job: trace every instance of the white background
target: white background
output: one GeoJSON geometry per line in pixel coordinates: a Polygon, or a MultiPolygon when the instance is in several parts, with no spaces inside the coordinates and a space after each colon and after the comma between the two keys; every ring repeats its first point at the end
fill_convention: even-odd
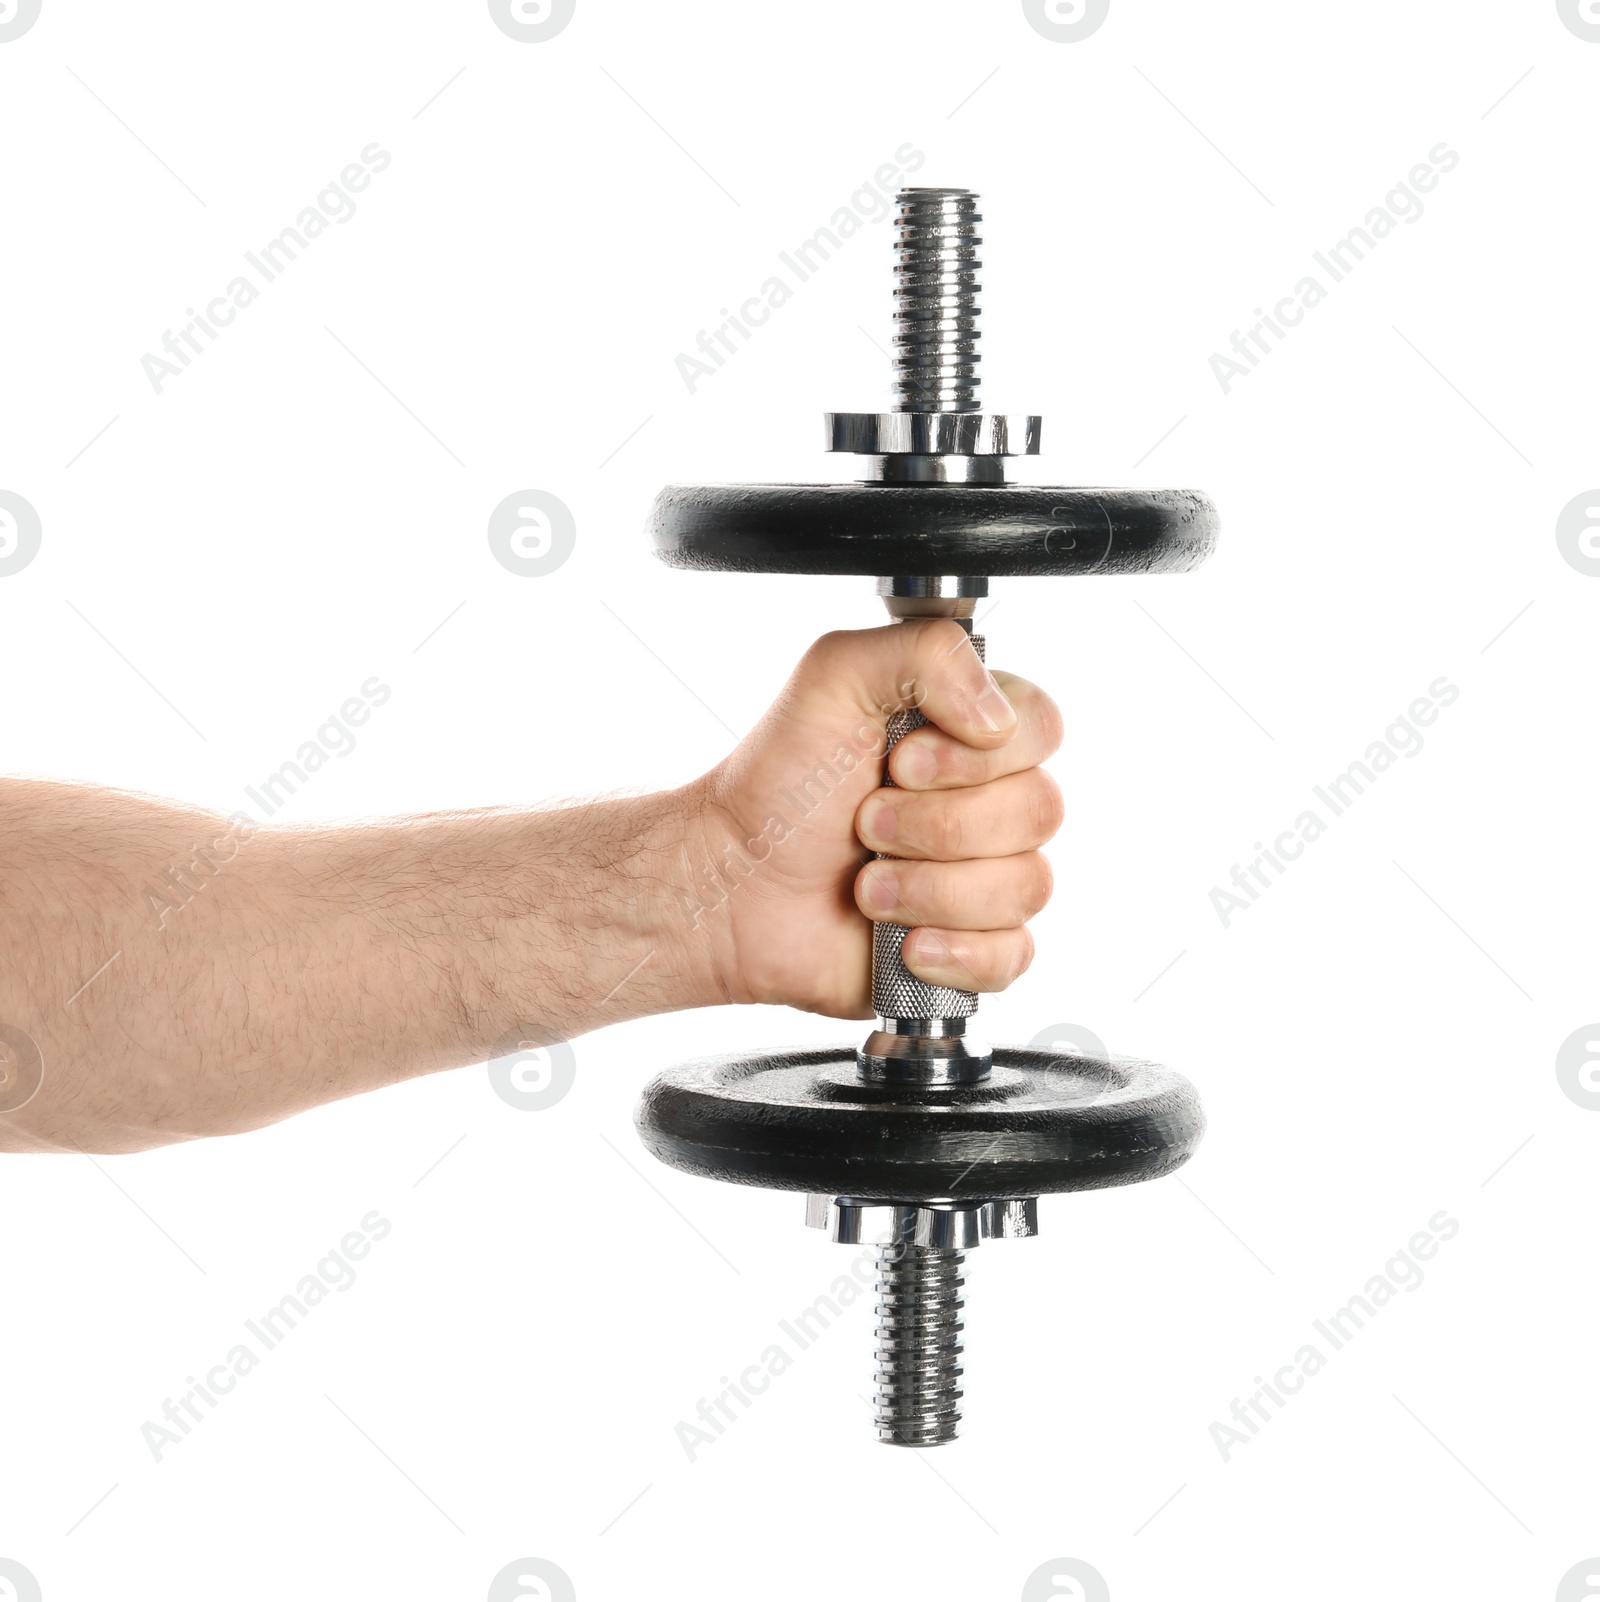
{"type": "Polygon", "coordinates": [[[1557,551],[1558,512],[1596,483],[1596,98],[1600,55],[1547,4],[1121,1],[1083,43],[1048,41],[1014,3],[580,4],[559,38],[516,43],[477,5],[45,4],[35,27],[0,50],[1,485],[39,510],[41,554],[0,586],[5,765],[235,808],[372,674],[394,695],[279,817],[306,820],[662,787],[704,770],[752,723],[815,633],[880,620],[864,582],[688,577],[653,561],[640,528],[662,483],[828,477],[817,413],[885,404],[890,231],[866,226],[693,396],[673,364],[908,143],[927,158],[914,181],[977,188],[987,220],[985,398],[1047,419],[1036,482],[1202,486],[1224,517],[1215,559],[1184,578],[998,584],[990,659],[1052,688],[1071,731],[1054,768],[1070,798],[1035,969],[983,1016],[1001,1042],[1071,1023],[1189,1073],[1205,1096],[1210,1134],[1179,1179],[1043,1203],[1043,1234],[972,1259],[965,1438],[936,1454],[886,1451],[869,1428],[870,1306],[860,1301],[692,1463],[674,1433],[850,1263],[802,1222],[797,1197],[716,1186],[654,1165],[630,1125],[645,1078],[685,1055],[857,1033],[782,1010],[658,1018],[578,1040],[576,1088],[543,1113],[506,1106],[480,1066],[319,1111],[255,1135],[121,1159],[12,1159],[0,1168],[0,1554],[34,1573],[46,1598],[478,1597],[520,1556],[560,1565],[580,1596],[1013,1598],[1053,1558],[1093,1565],[1116,1598],[1551,1597],[1596,1533],[1593,1193],[1600,1116],[1561,1093],[1556,1049],[1595,1016],[1593,627],[1600,585],[1557,551]],[[373,1208],[393,1223],[349,1290],[332,1296],[158,1464],[140,1430],[373,1208]],[[139,362],[375,140],[393,160],[335,225],[158,396],[139,362]],[[1443,674],[1460,697],[1284,877],[1225,929],[1208,898],[1443,674]],[[1225,1463],[1209,1433],[1442,1208],[1460,1232],[1288,1406],[1225,1463]],[[1229,395],[1207,365],[1443,141],[1460,165],[1229,395]],[[577,518],[576,552],[549,577],[513,577],[489,553],[490,509],[529,487],[560,496],[577,518]]]}

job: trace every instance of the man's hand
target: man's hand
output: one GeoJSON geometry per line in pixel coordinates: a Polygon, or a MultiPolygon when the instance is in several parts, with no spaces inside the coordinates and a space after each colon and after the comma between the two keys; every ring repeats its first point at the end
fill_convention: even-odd
{"type": "Polygon", "coordinates": [[[1050,867],[1040,851],[1062,822],[1061,792],[1038,766],[1061,742],[1061,717],[1051,700],[1027,681],[987,671],[958,623],[931,620],[826,636],[809,650],[774,707],[729,758],[690,791],[702,803],[699,860],[689,862],[694,895],[682,904],[707,937],[719,985],[728,1000],[783,1003],[839,1017],[869,1016],[870,920],[907,925],[904,958],[911,971],[928,982],[979,992],[1003,990],[1029,966],[1033,948],[1025,923],[1046,905],[1051,889],[1050,867]],[[881,785],[885,715],[910,704],[919,708],[930,724],[907,735],[891,754],[892,788],[881,785]],[[903,860],[862,862],[876,851],[903,860]]]}
{"type": "Polygon", "coordinates": [[[870,918],[907,924],[906,962],[924,980],[980,991],[1003,988],[1027,966],[1032,946],[1023,923],[1045,903],[1051,878],[1038,849],[1061,820],[1057,788],[1035,767],[1058,743],[1059,718],[1049,699],[1018,679],[989,676],[959,626],[944,620],[827,636],[810,651],[772,710],[721,766],[679,790],[547,810],[501,809],[338,825],[254,824],[119,791],[18,779],[0,780],[0,1010],[12,1050],[20,1040],[33,1082],[0,1074],[0,1151],[131,1151],[183,1139],[249,1130],[333,1099],[631,1018],[730,1001],[780,1002],[842,1017],[867,1015],[870,918]],[[886,714],[916,704],[934,726],[912,732],[892,753],[894,789],[880,786],[886,714]]]}

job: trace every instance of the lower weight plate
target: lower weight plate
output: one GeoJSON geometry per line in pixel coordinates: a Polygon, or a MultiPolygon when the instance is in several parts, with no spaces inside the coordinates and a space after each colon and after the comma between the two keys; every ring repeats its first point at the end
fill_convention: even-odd
{"type": "Polygon", "coordinates": [[[1124,1057],[1098,1058],[1012,1047],[996,1047],[992,1077],[981,1084],[933,1090],[864,1085],[856,1077],[854,1048],[725,1055],[682,1064],[659,1075],[645,1090],[635,1119],[644,1144],[657,1159],[685,1171],[734,1183],[869,1199],[1022,1197],[1132,1183],[1168,1174],[1188,1160],[1205,1129],[1196,1089],[1181,1075],[1160,1065],[1124,1057]]]}

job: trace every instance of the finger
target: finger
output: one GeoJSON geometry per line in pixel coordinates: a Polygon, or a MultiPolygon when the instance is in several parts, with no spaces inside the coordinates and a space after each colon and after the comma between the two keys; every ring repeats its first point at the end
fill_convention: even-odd
{"type": "Polygon", "coordinates": [[[908,789],[937,789],[972,786],[1035,766],[1053,755],[1062,742],[1063,726],[1060,710],[1046,693],[1027,681],[1001,671],[993,675],[1000,689],[1018,714],[1018,728],[1012,739],[995,749],[977,749],[932,725],[912,731],[897,744],[890,757],[890,772],[896,784],[908,789]]]}
{"type": "Polygon", "coordinates": [[[925,927],[911,930],[902,946],[903,961],[912,973],[929,984],[988,994],[1006,989],[1030,966],[1034,949],[1032,937],[1026,928],[985,931],[962,931],[925,927]]]}
{"type": "Polygon", "coordinates": [[[1006,857],[1040,848],[1055,834],[1063,819],[1061,790],[1044,770],[1035,768],[972,788],[919,792],[885,787],[872,792],[857,811],[857,835],[867,848],[895,857],[951,862],[975,858],[1006,857]]]}
{"type": "Polygon", "coordinates": [[[873,630],[824,635],[809,651],[790,687],[803,721],[812,710],[836,706],[841,692],[851,695],[864,715],[875,720],[880,731],[886,714],[912,706],[958,741],[986,750],[1005,744],[1017,732],[1016,710],[977,655],[965,630],[953,620],[913,620],[873,630]]]}
{"type": "Polygon", "coordinates": [[[877,922],[980,931],[1012,928],[1036,916],[1048,902],[1052,886],[1051,868],[1041,852],[1028,852],[1013,857],[953,862],[885,861],[865,864],[856,880],[856,903],[863,914],[877,922]]]}

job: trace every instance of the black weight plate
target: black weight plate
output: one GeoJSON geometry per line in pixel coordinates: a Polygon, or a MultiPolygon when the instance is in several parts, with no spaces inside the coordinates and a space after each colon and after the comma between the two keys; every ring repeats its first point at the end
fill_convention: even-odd
{"type": "Polygon", "coordinates": [[[857,1083],[852,1047],[712,1057],[674,1067],[647,1085],[635,1118],[644,1144],[657,1159],[685,1171],[738,1184],[873,1199],[1017,1197],[1106,1187],[1160,1177],[1184,1164],[1204,1132],[1204,1114],[1190,1081],[1160,1065],[1122,1057],[1102,1059],[1021,1048],[996,1048],[993,1078],[984,1084],[915,1093],[857,1083]]]}
{"type": "Polygon", "coordinates": [[[693,570],[879,576],[986,575],[991,577],[1179,572],[1195,567],[1212,551],[1219,519],[1211,502],[1199,491],[956,485],[805,484],[787,485],[669,486],[658,494],[647,525],[658,555],[671,566],[693,570]]]}

